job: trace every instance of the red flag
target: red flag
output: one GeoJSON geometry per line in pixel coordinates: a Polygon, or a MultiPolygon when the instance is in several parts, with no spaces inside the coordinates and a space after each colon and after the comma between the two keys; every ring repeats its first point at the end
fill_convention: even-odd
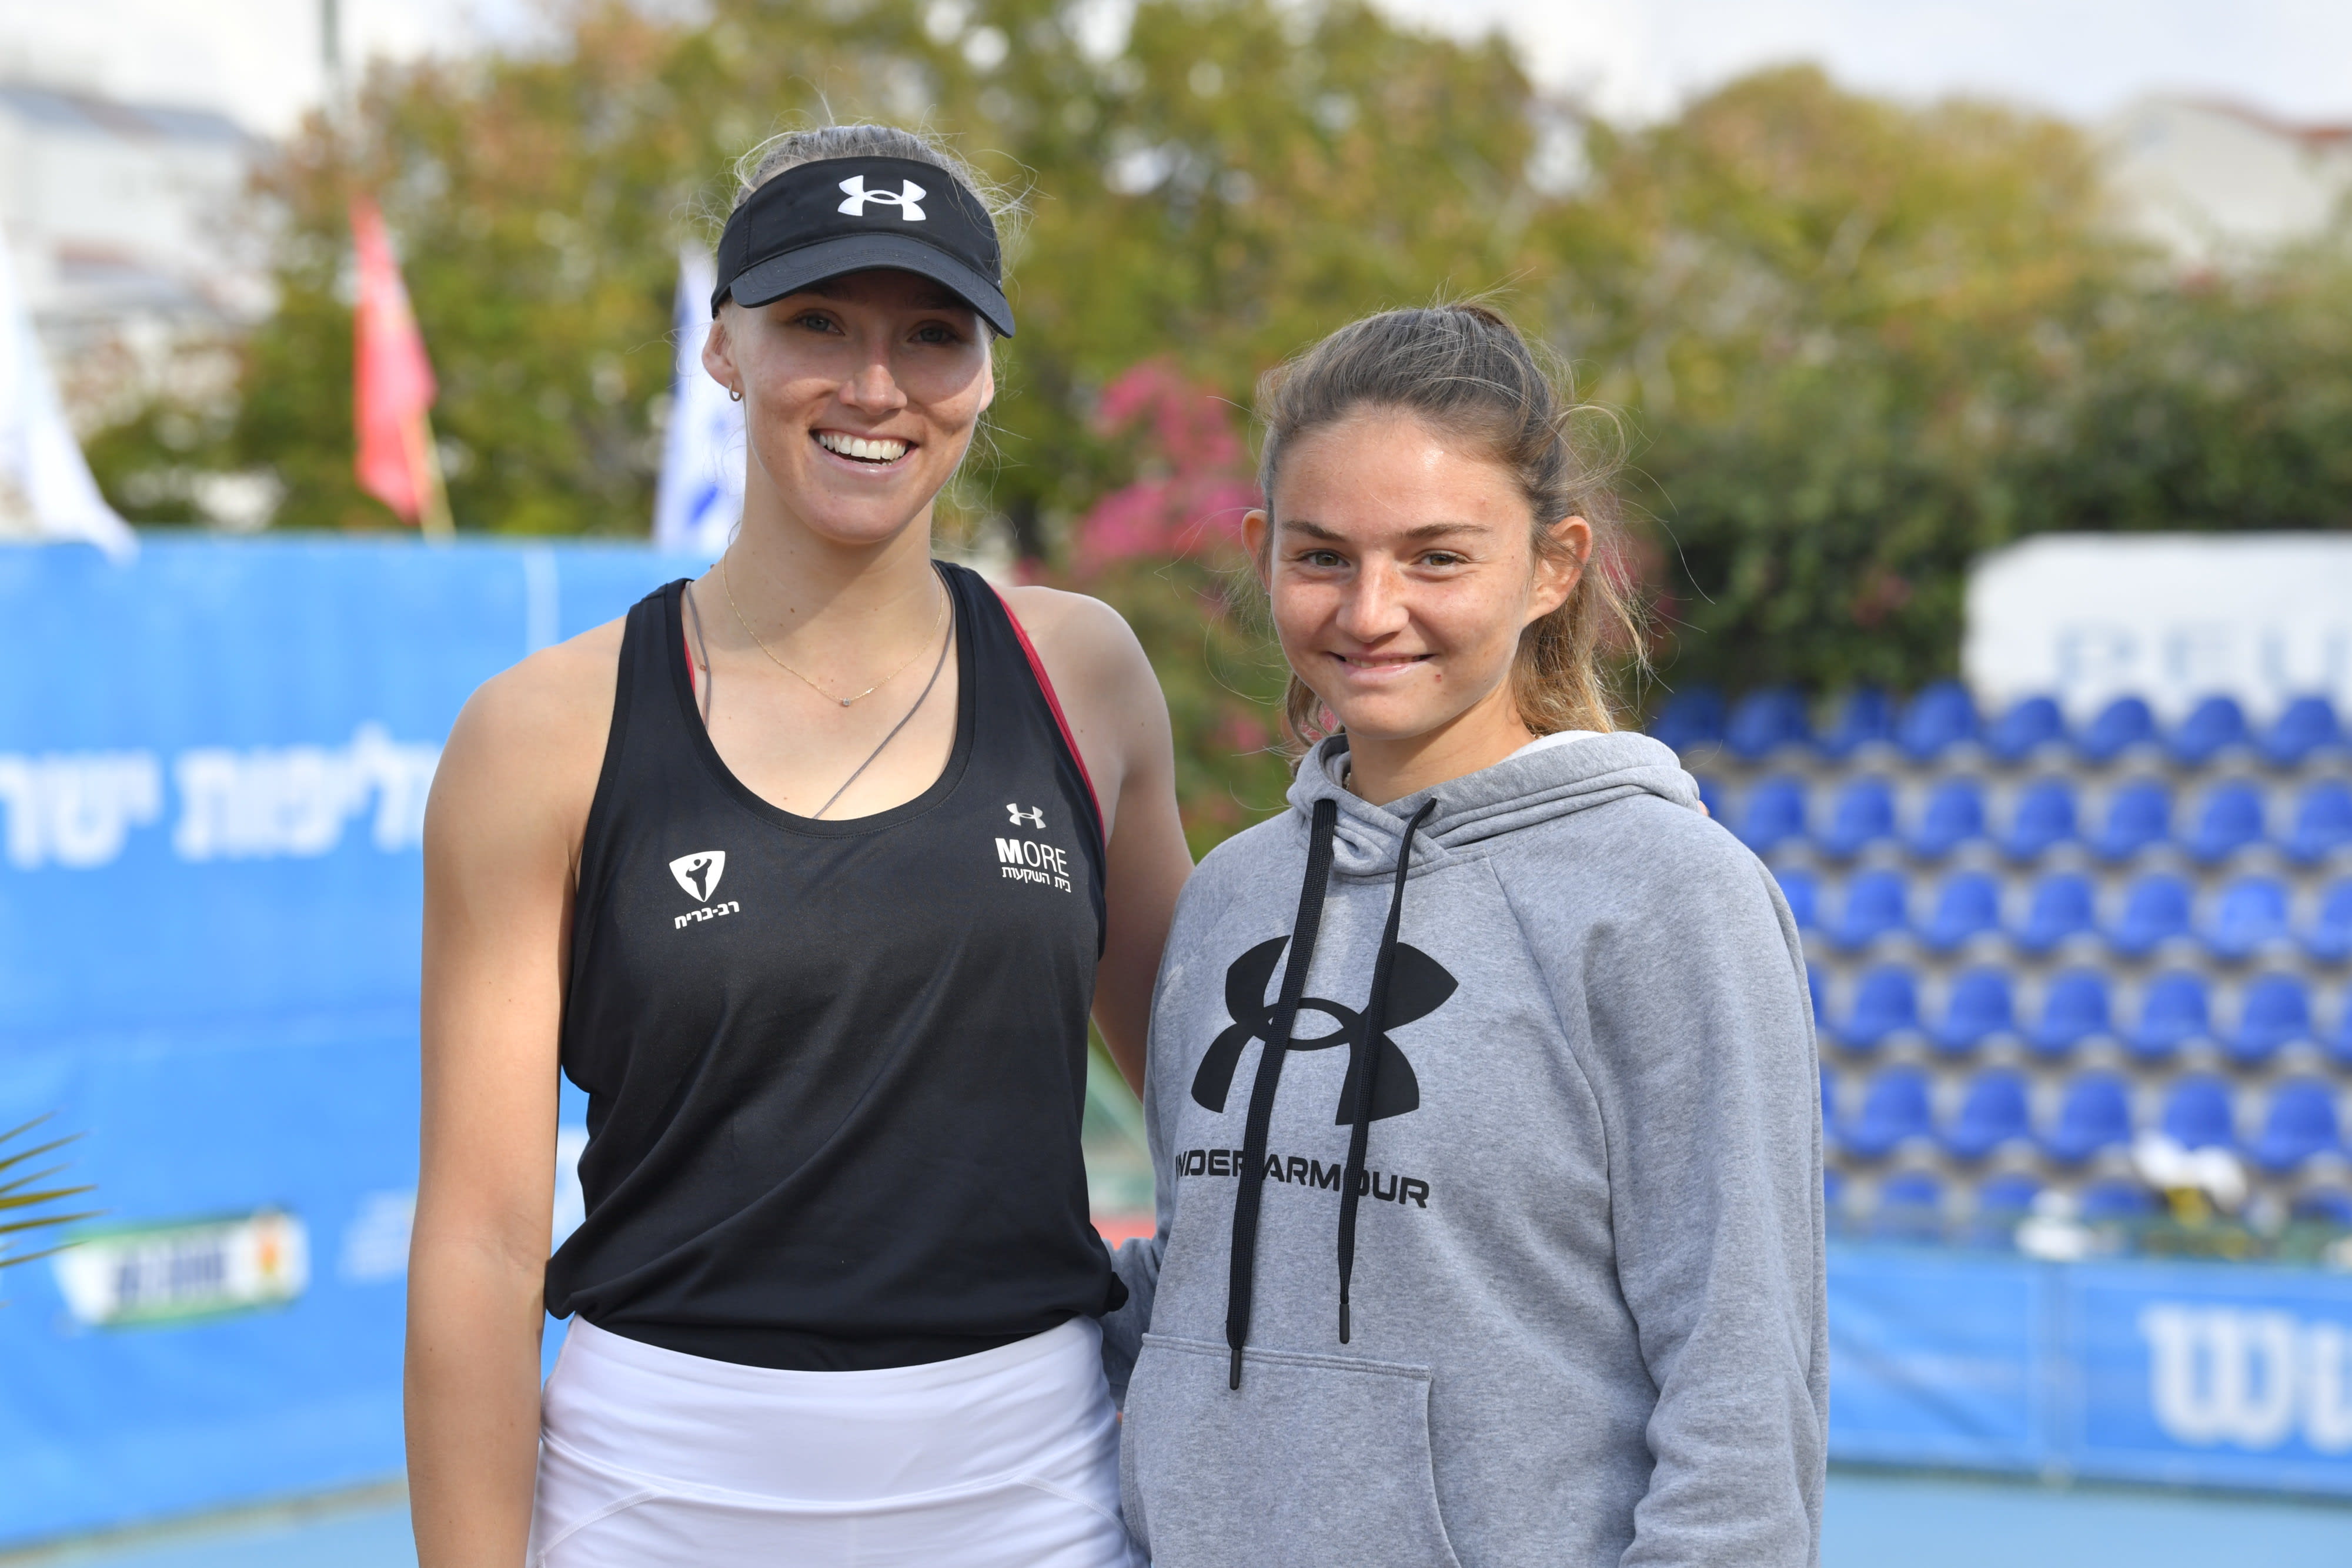
{"type": "Polygon", "coordinates": [[[349,205],[357,261],[358,296],[355,315],[355,386],[356,472],[360,484],[410,525],[421,524],[428,534],[446,534],[451,527],[427,412],[436,394],[436,382],[380,214],[368,198],[355,195],[349,205]]]}

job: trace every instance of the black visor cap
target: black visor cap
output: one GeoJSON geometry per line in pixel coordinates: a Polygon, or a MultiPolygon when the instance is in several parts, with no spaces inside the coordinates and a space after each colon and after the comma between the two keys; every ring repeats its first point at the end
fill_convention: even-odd
{"type": "Polygon", "coordinates": [[[992,220],[976,198],[947,170],[929,163],[897,158],[858,157],[819,161],[790,169],[761,184],[730,215],[719,247],[712,313],[730,296],[744,308],[763,305],[816,283],[857,271],[884,268],[912,272],[940,284],[977,311],[1001,337],[1012,338],[1015,323],[1002,287],[1001,251],[992,220]]]}

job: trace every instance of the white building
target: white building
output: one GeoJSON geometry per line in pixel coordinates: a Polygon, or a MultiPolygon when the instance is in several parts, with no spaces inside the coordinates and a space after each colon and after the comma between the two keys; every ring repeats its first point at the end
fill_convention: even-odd
{"type": "Polygon", "coordinates": [[[0,81],[0,231],[12,249],[19,283],[74,412],[86,422],[173,373],[187,373],[184,352],[265,316],[271,305],[257,210],[246,195],[253,162],[264,145],[223,115],[207,110],[119,102],[84,89],[0,81]]]}
{"type": "Polygon", "coordinates": [[[2136,228],[2192,265],[2221,265],[2315,234],[2341,214],[2352,191],[2352,125],[2295,125],[2223,101],[2151,97],[2132,105],[2103,128],[2111,183],[2136,228]]]}

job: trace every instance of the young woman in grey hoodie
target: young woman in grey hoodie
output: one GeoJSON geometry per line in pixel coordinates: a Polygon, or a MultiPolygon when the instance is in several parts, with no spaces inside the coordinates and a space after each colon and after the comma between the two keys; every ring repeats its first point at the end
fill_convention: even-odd
{"type": "Polygon", "coordinates": [[[1275,374],[1262,396],[1264,509],[1246,527],[1293,679],[1287,715],[1305,754],[1284,815],[1233,839],[1202,862],[1182,896],[1154,998],[1146,1103],[1158,1186],[1158,1234],[1121,1250],[1130,1304],[1105,1323],[1114,1388],[1124,1387],[1123,1487],[1127,1522],[1160,1568],[1809,1564],[1818,1560],[1827,1375],[1818,1086],[1800,939],[1767,870],[1701,810],[1695,783],[1660,743],[1612,728],[1599,665],[1604,631],[1630,623],[1592,546],[1611,510],[1605,481],[1569,438],[1570,411],[1512,325],[1483,306],[1389,312],[1349,326],[1275,374]]]}

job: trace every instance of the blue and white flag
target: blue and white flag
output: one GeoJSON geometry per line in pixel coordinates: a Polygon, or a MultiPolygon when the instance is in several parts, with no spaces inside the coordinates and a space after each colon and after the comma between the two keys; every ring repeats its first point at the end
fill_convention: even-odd
{"type": "Polygon", "coordinates": [[[653,538],[657,549],[717,557],[725,550],[740,517],[746,456],[742,409],[703,367],[700,354],[709,329],[709,300],[716,283],[712,258],[690,245],[680,251],[680,275],[675,309],[676,351],[672,401],[656,495],[653,538]]]}
{"type": "Polygon", "coordinates": [[[136,555],[136,541],[131,530],[102,497],[63,412],[55,380],[18,291],[7,246],[0,243],[0,540],[84,540],[120,560],[136,555]]]}

